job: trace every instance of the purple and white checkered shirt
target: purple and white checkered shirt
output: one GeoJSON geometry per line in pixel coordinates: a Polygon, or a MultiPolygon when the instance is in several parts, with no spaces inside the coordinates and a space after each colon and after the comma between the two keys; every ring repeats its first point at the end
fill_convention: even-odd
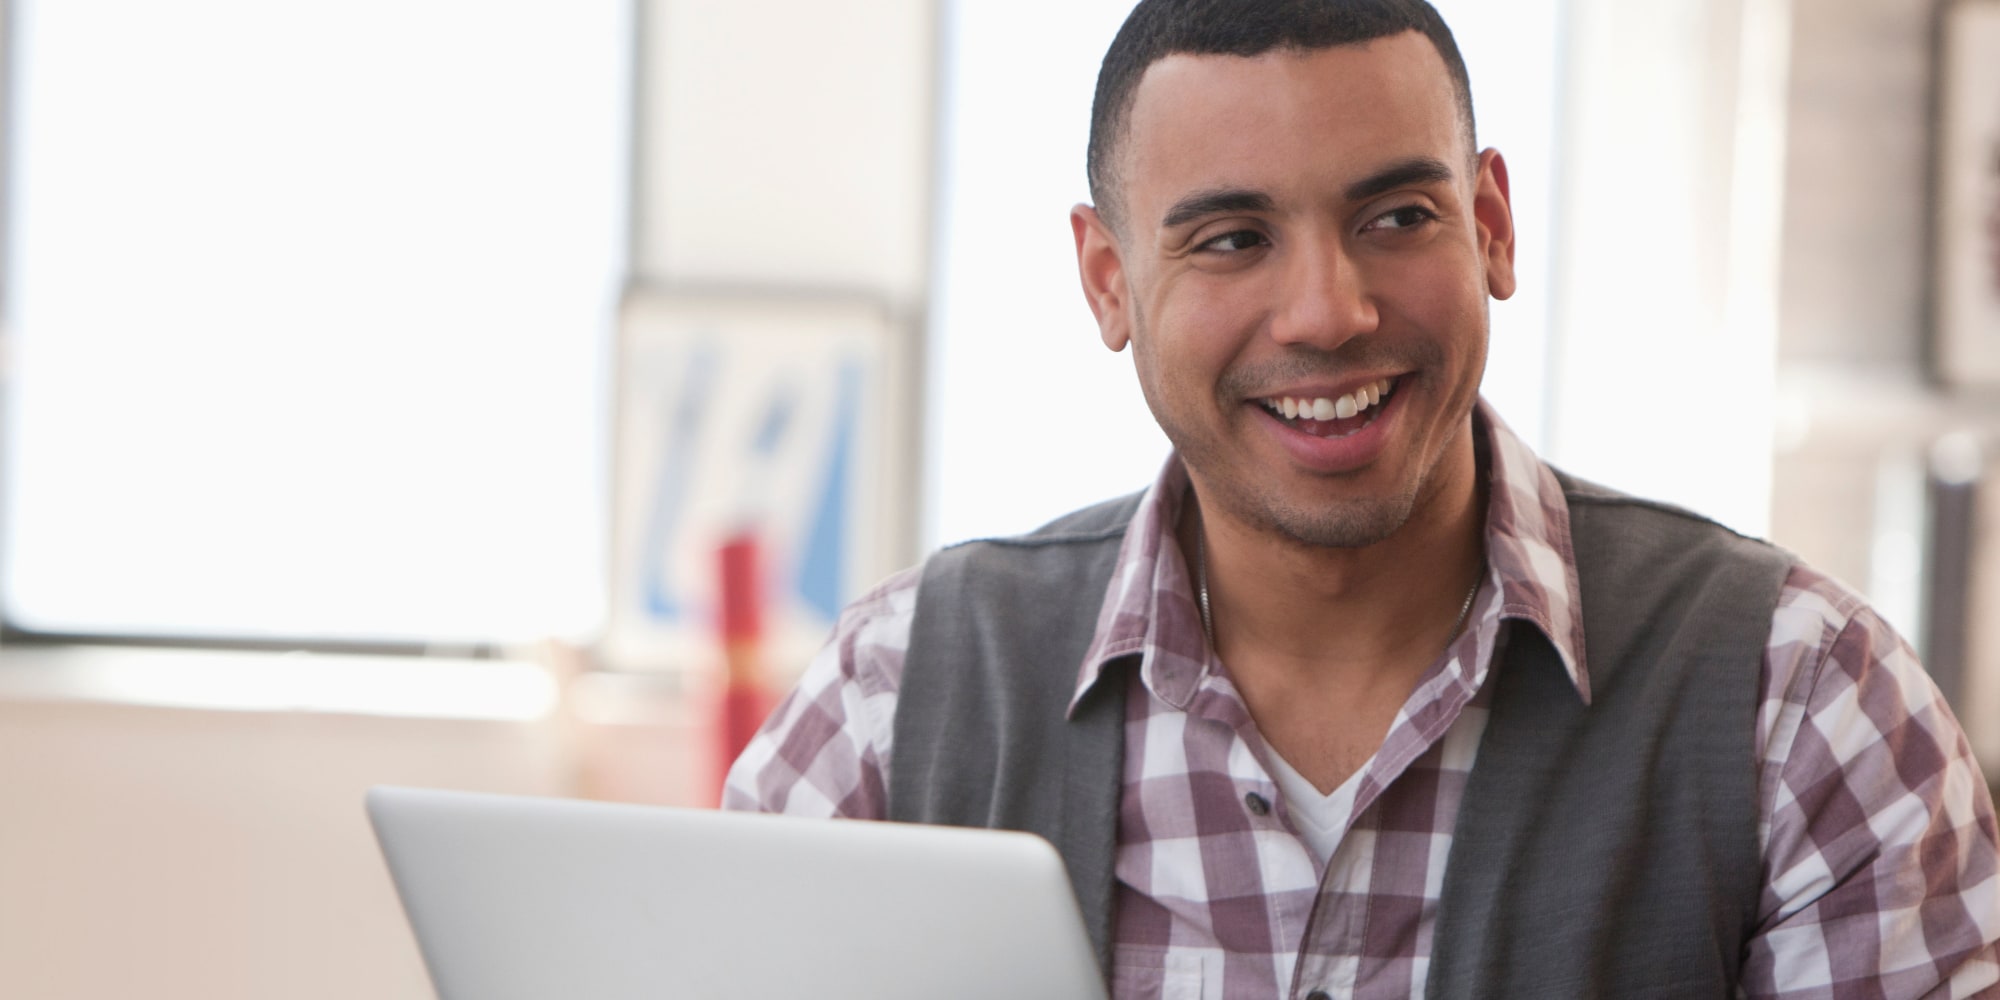
{"type": "MultiPolygon", "coordinates": [[[[1210,657],[1173,530],[1188,479],[1172,459],[1146,495],[1125,539],[1076,688],[1080,696],[1107,662],[1136,651],[1142,658],[1129,695],[1119,833],[1113,993],[1119,999],[1331,996],[1404,999],[1422,997],[1452,828],[1486,720],[1489,671],[1509,618],[1548,635],[1584,700],[1590,696],[1565,500],[1552,474],[1481,401],[1478,420],[1490,459],[1486,575],[1467,628],[1424,674],[1373,757],[1354,778],[1352,804],[1329,863],[1322,866],[1299,833],[1268,762],[1274,759],[1222,664],[1210,657]]],[[[1849,589],[1801,566],[1785,581],[1765,651],[1755,745],[1761,762],[1759,826],[1766,886],[1754,934],[1743,956],[1742,995],[1773,998],[2000,997],[2000,891],[1993,806],[1960,729],[1908,646],[1849,589]]],[[[845,611],[830,642],[730,772],[724,807],[827,817],[883,817],[894,709],[921,575],[915,569],[896,575],[845,611]]]]}

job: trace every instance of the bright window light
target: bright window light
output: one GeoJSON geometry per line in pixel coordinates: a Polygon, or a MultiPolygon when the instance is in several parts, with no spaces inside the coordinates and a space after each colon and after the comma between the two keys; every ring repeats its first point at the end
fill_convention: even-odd
{"type": "Polygon", "coordinates": [[[8,349],[0,583],[10,623],[51,632],[430,642],[492,641],[589,630],[602,608],[604,369],[622,259],[628,121],[629,5],[621,0],[352,0],[339,4],[273,4],[252,0],[15,0],[4,303],[8,349]]]}

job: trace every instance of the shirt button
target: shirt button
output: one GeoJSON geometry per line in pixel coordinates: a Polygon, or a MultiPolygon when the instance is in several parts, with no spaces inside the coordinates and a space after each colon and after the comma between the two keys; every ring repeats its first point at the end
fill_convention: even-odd
{"type": "Polygon", "coordinates": [[[1308,994],[1306,1000],[1332,1000],[1331,994],[1324,990],[1315,990],[1308,994]]]}
{"type": "Polygon", "coordinates": [[[1257,816],[1266,816],[1270,811],[1270,802],[1255,791],[1246,794],[1244,801],[1247,808],[1251,813],[1257,816]]]}

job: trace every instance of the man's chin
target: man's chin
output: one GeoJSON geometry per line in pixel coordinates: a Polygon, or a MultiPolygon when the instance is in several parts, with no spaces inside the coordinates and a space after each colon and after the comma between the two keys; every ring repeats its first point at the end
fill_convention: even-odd
{"type": "Polygon", "coordinates": [[[1353,499],[1311,504],[1283,501],[1261,504],[1253,519],[1262,529],[1302,545],[1323,548],[1357,549],[1369,547],[1390,539],[1408,523],[1414,506],[1414,495],[1398,494],[1386,497],[1353,499]]]}

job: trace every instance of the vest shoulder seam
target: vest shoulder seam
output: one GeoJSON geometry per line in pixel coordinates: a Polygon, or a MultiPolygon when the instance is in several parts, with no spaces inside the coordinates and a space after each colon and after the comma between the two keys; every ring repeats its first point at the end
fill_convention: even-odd
{"type": "Polygon", "coordinates": [[[1093,544],[1119,538],[1126,534],[1128,525],[1120,525],[1115,527],[1092,532],[1038,535],[1004,536],[963,540],[943,547],[940,551],[949,551],[977,545],[990,545],[1013,548],[1035,548],[1059,545],[1093,544]]]}
{"type": "Polygon", "coordinates": [[[1144,493],[1134,493],[1095,504],[1060,517],[1039,528],[1025,534],[968,539],[944,546],[939,552],[946,552],[975,545],[984,544],[1016,549],[1031,549],[1062,545],[1090,545],[1121,538],[1126,534],[1143,498],[1144,493]],[[1112,518],[1111,524],[1102,523],[1106,517],[1112,518]]]}
{"type": "Polygon", "coordinates": [[[1635,508],[1673,517],[1682,520],[1717,529],[1735,538],[1774,549],[1779,547],[1765,539],[1745,534],[1704,515],[1670,503],[1631,496],[1580,493],[1565,491],[1565,501],[1572,506],[1582,505],[1635,508]]]}
{"type": "Polygon", "coordinates": [[[1733,537],[1758,544],[1782,552],[1782,548],[1765,539],[1744,534],[1707,516],[1672,503],[1635,496],[1571,475],[1550,465],[1549,468],[1557,478],[1567,505],[1574,507],[1580,505],[1638,508],[1715,528],[1733,537]]]}

